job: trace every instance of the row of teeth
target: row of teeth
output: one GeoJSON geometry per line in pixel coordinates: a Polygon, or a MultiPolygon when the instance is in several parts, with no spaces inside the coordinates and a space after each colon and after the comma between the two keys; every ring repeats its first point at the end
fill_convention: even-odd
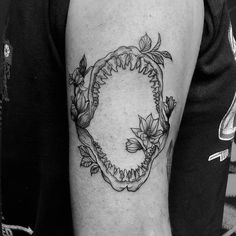
{"type": "Polygon", "coordinates": [[[143,175],[145,175],[149,167],[149,163],[151,162],[151,158],[146,157],[144,161],[145,162],[142,162],[140,166],[139,165],[136,169],[126,170],[127,169],[122,170],[111,163],[109,159],[108,161],[106,154],[102,152],[101,148],[97,148],[98,154],[98,156],[101,161],[106,168],[107,173],[108,172],[119,181],[122,182],[131,182],[139,180],[143,175]]]}
{"type": "Polygon", "coordinates": [[[99,90],[101,87],[101,85],[104,85],[106,80],[109,78],[107,77],[112,75],[112,71],[117,72],[118,72],[118,68],[127,69],[125,68],[129,67],[131,71],[135,69],[137,69],[139,73],[143,73],[144,75],[148,75],[148,77],[152,79],[149,81],[153,84],[151,86],[155,103],[158,109],[159,105],[160,93],[159,88],[160,86],[158,78],[158,74],[157,70],[154,69],[150,63],[146,61],[143,57],[139,57],[135,55],[131,54],[125,54],[125,53],[115,57],[115,56],[108,60],[103,67],[99,71],[96,76],[96,80],[93,86],[93,95],[94,105],[98,105],[99,90]]]}

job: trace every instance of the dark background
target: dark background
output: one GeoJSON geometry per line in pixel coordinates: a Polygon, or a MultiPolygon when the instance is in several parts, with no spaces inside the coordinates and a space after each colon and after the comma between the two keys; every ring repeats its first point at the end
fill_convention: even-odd
{"type": "MultiPolygon", "coordinates": [[[[0,39],[2,39],[3,27],[5,23],[5,18],[7,14],[8,4],[9,4],[9,0],[0,0],[0,39]]],[[[1,127],[1,118],[0,121],[0,168],[1,166],[1,160],[2,146],[1,127]]],[[[0,224],[2,219],[2,218],[1,195],[1,188],[0,189],[0,224]]],[[[0,57],[0,74],[2,70],[2,60],[0,57]]],[[[1,113],[1,106],[0,109],[0,118],[2,114],[1,113]]],[[[0,230],[0,236],[2,235],[2,230],[0,230]]],[[[1,175],[1,167],[0,169],[0,177],[1,175]]],[[[2,44],[0,40],[0,44],[2,47],[2,44]]],[[[0,179],[1,181],[1,177],[0,179]]],[[[0,185],[1,186],[1,183],[0,185]]]]}
{"type": "MultiPolygon", "coordinates": [[[[6,10],[10,0],[0,0],[0,38],[2,37],[2,33],[3,27],[5,21],[4,21],[7,11],[8,10],[6,10]]],[[[235,8],[236,6],[236,0],[228,0],[228,3],[229,9],[235,8]]],[[[231,15],[233,19],[233,23],[234,21],[236,26],[236,10],[234,10],[234,14],[231,14],[231,15]]]]}
{"type": "Polygon", "coordinates": [[[230,14],[233,28],[234,35],[236,38],[236,0],[228,0],[228,5],[230,10],[230,14]]]}
{"type": "Polygon", "coordinates": [[[228,0],[228,5],[230,9],[236,6],[236,0],[228,0]]]}
{"type": "Polygon", "coordinates": [[[3,26],[5,21],[5,17],[7,13],[7,10],[6,9],[8,8],[9,0],[0,0],[0,38],[2,38],[2,36],[3,26]]]}

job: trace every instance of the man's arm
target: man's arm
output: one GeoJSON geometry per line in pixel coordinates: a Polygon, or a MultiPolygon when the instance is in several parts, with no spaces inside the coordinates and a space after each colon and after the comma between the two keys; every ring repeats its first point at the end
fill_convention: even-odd
{"type": "Polygon", "coordinates": [[[189,86],[194,69],[200,45],[203,23],[203,1],[187,0],[151,0],[147,1],[137,0],[86,0],[71,0],[68,18],[66,37],[68,81],[68,100],[70,108],[70,172],[73,216],[76,235],[86,236],[95,235],[128,235],[132,236],[171,235],[168,210],[168,188],[167,163],[171,156],[173,145],[175,141],[189,86]]]}

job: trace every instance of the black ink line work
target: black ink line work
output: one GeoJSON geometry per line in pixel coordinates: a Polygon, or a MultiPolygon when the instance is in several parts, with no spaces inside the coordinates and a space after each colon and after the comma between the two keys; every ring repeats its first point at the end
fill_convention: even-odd
{"type": "Polygon", "coordinates": [[[171,171],[172,161],[172,157],[174,149],[174,142],[172,139],[168,147],[166,157],[167,155],[167,172],[168,180],[170,180],[171,171]]]}
{"type": "Polygon", "coordinates": [[[85,54],[80,62],[78,67],[69,76],[69,83],[73,88],[73,92],[71,108],[71,117],[75,124],[77,131],[78,138],[81,144],[78,148],[82,157],[80,166],[90,168],[91,175],[96,174],[100,172],[104,180],[111,185],[114,190],[119,191],[126,189],[133,192],[137,191],[146,181],[149,177],[153,162],[165,146],[169,132],[170,126],[169,120],[176,103],[173,97],[166,97],[165,102],[163,99],[163,77],[164,59],[172,60],[171,54],[166,51],[159,51],[161,44],[161,38],[160,33],[157,42],[152,49],[152,39],[146,34],[139,40],[139,48],[134,46],[122,46],[95,62],[93,66],[87,68],[87,62],[85,54]],[[128,138],[125,147],[128,152],[134,154],[139,151],[144,153],[144,160],[136,169],[126,170],[120,168],[112,164],[107,155],[103,151],[97,140],[95,141],[91,134],[87,130],[99,104],[99,95],[100,89],[114,72],[119,73],[118,69],[129,70],[131,71],[136,70],[150,80],[150,87],[153,93],[153,97],[157,113],[156,117],[148,113],[146,117],[138,116],[138,122],[131,129],[134,137],[128,138]],[[85,88],[85,80],[89,82],[89,86],[85,88]]]}

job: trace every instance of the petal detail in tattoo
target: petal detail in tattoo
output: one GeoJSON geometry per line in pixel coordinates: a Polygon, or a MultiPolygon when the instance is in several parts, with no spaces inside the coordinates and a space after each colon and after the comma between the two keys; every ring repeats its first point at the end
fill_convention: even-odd
{"type": "Polygon", "coordinates": [[[139,45],[141,52],[145,52],[150,50],[152,45],[152,41],[151,39],[147,34],[147,32],[145,35],[141,37],[139,44],[139,45]]]}
{"type": "Polygon", "coordinates": [[[135,138],[130,138],[132,139],[128,139],[126,143],[126,150],[131,153],[135,153],[139,150],[143,149],[143,148],[140,142],[135,138]]]}

